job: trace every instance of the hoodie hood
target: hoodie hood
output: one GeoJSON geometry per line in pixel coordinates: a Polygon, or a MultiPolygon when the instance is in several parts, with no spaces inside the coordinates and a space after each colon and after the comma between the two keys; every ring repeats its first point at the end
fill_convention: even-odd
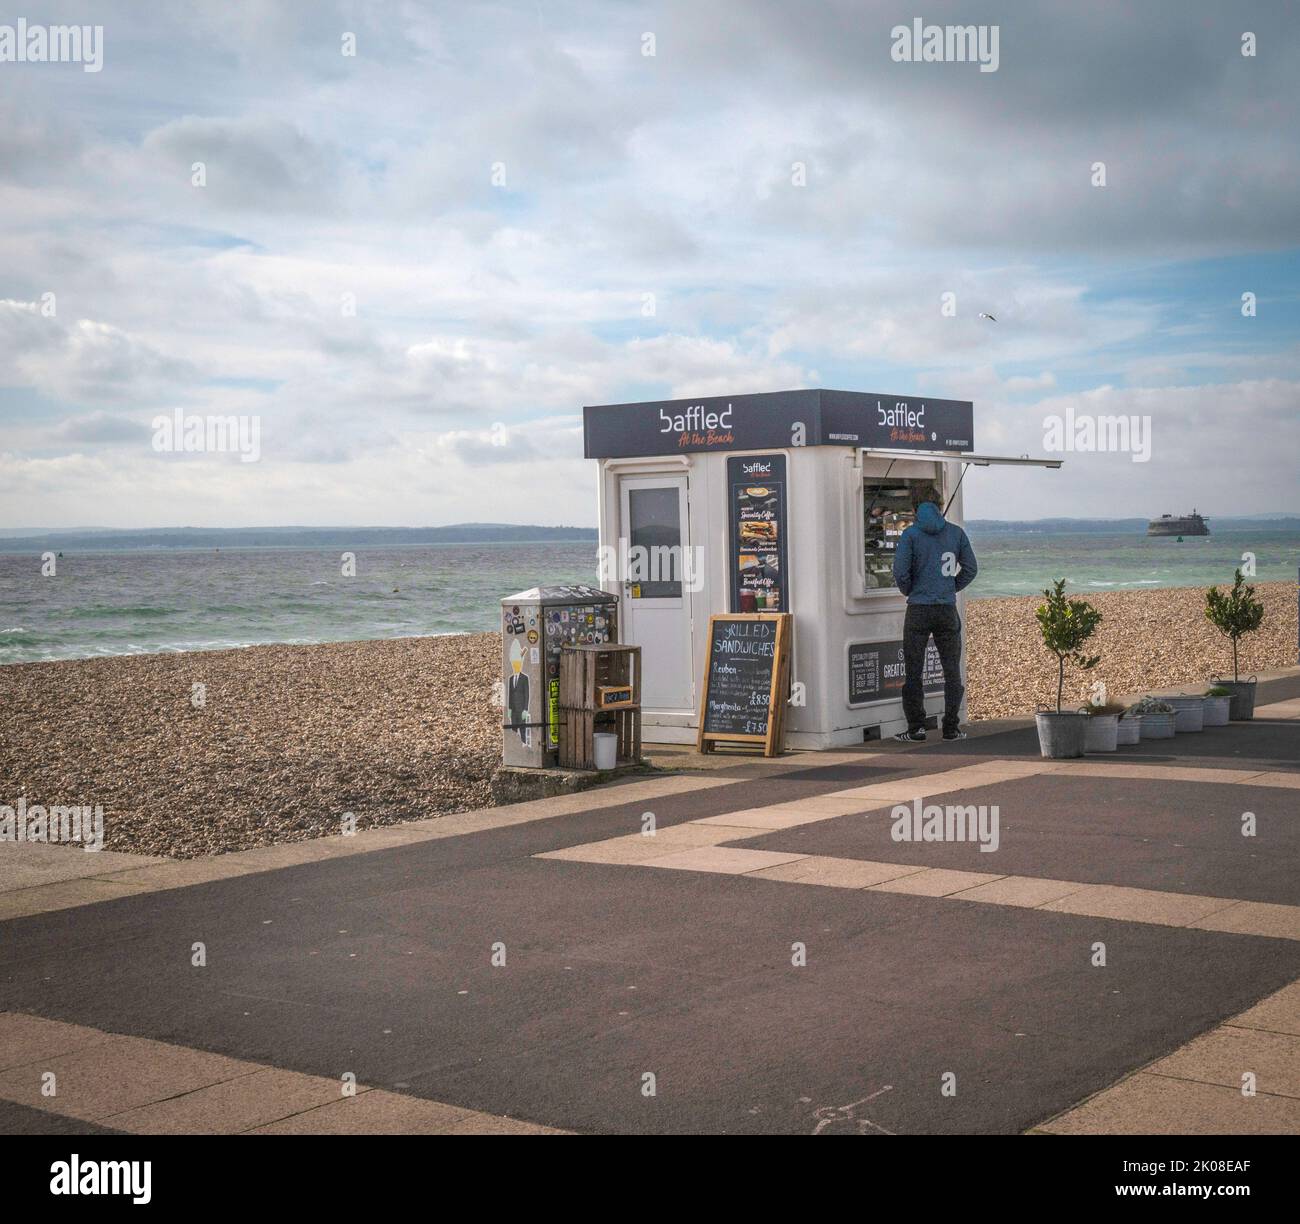
{"type": "Polygon", "coordinates": [[[917,511],[916,520],[917,525],[927,534],[936,535],[946,526],[946,520],[937,506],[930,502],[923,502],[917,511]]]}

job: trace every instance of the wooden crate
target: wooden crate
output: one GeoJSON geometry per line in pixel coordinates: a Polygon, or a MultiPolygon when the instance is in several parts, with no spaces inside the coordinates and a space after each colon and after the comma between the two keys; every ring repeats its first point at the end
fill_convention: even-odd
{"type": "Polygon", "coordinates": [[[640,646],[593,644],[563,647],[560,657],[559,731],[559,763],[562,768],[594,769],[594,732],[611,732],[618,735],[617,763],[638,763],[641,758],[641,651],[640,646]],[[613,708],[600,708],[600,688],[621,685],[631,686],[632,702],[613,708]]]}

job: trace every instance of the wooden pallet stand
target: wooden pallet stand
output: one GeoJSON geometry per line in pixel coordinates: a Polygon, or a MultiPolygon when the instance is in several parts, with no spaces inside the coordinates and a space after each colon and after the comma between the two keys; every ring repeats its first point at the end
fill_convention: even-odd
{"type": "Polygon", "coordinates": [[[618,734],[617,764],[638,763],[641,759],[641,647],[609,644],[565,646],[560,653],[559,734],[559,765],[565,769],[595,769],[593,736],[597,731],[618,734]],[[631,688],[631,701],[606,705],[604,689],[631,688]]]}

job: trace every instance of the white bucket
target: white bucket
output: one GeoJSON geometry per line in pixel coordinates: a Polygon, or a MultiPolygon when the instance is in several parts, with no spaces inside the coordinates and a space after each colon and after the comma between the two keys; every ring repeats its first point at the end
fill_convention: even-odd
{"type": "Polygon", "coordinates": [[[618,738],[617,734],[597,732],[593,734],[593,751],[596,770],[611,770],[616,767],[618,738]]]}

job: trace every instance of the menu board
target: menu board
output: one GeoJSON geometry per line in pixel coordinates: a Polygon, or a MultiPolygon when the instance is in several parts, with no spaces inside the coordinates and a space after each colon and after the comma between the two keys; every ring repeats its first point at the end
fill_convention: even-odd
{"type": "Polygon", "coordinates": [[[786,505],[786,459],[783,454],[768,455],[731,457],[727,459],[731,561],[731,610],[738,614],[789,611],[786,505]]]}
{"type": "MultiPolygon", "coordinates": [[[[903,645],[901,641],[852,643],[848,646],[848,705],[855,705],[900,698],[905,676],[903,645]]],[[[944,685],[942,666],[934,642],[930,641],[927,646],[923,674],[923,690],[927,695],[942,692],[944,685]]]]}
{"type": "Polygon", "coordinates": [[[698,744],[700,752],[709,752],[716,741],[736,741],[762,744],[767,757],[780,751],[787,691],[789,686],[791,617],[787,614],[724,614],[710,617],[704,684],[701,702],[698,744]]]}

